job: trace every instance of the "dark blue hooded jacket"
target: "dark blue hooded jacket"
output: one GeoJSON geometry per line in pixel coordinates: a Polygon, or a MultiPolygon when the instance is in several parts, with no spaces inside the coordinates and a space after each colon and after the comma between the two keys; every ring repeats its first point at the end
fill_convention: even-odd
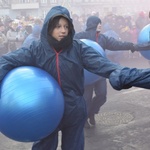
{"type": "MultiPolygon", "coordinates": [[[[123,88],[130,87],[132,86],[134,80],[138,81],[139,76],[138,73],[135,77],[135,73],[137,73],[137,69],[131,70],[125,67],[122,71],[122,67],[115,64],[102,57],[99,53],[90,47],[89,47],[79,40],[73,40],[73,44],[69,47],[57,53],[49,44],[48,39],[48,26],[49,22],[54,16],[61,15],[66,16],[69,20],[71,24],[72,22],[68,10],[61,6],[57,6],[52,8],[45,18],[43,26],[41,33],[40,40],[32,43],[29,49],[23,47],[17,50],[0,57],[0,82],[8,72],[12,69],[16,67],[23,66],[33,66],[41,68],[45,70],[54,77],[59,84],[63,92],[65,101],[65,115],[70,123],[76,119],[76,121],[80,121],[80,119],[85,117],[86,113],[85,107],[85,103],[83,98],[84,88],[84,68],[92,72],[104,77],[109,78],[109,76],[113,79],[112,84],[115,88],[119,90],[123,88]],[[128,72],[128,76],[124,75],[125,72],[128,72]]],[[[147,75],[150,79],[150,69],[146,72],[142,70],[138,72],[144,73],[141,75],[147,75]]],[[[72,29],[72,33],[74,33],[74,29],[72,29]]],[[[140,78],[141,80],[144,76],[140,78]]]]}

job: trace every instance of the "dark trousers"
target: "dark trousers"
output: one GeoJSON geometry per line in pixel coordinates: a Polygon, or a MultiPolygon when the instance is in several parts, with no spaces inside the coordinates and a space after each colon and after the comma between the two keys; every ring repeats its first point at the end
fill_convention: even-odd
{"type": "Polygon", "coordinates": [[[107,83],[105,78],[100,78],[99,80],[92,84],[85,87],[84,97],[86,101],[87,108],[88,114],[88,116],[93,115],[98,113],[102,105],[106,102],[107,98],[107,83]],[[95,96],[93,98],[93,92],[95,92],[95,96]]]}
{"type": "MultiPolygon", "coordinates": [[[[62,141],[61,139],[62,145],[61,143],[62,150],[84,150],[84,133],[83,129],[85,122],[85,121],[83,122],[81,124],[81,122],[76,125],[71,127],[67,127],[67,128],[62,130],[62,141]]],[[[33,145],[32,150],[56,150],[58,145],[58,131],[55,131],[54,133],[45,138],[38,142],[35,142],[33,145]]]]}

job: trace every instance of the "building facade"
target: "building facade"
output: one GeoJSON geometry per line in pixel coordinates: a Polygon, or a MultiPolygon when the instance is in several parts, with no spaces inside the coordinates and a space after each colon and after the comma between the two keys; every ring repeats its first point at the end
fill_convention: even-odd
{"type": "Polygon", "coordinates": [[[44,18],[46,14],[52,6],[61,5],[66,7],[73,13],[80,14],[78,15],[85,14],[89,14],[93,11],[97,12],[102,16],[112,12],[115,14],[120,14],[122,15],[136,13],[143,10],[143,11],[148,12],[149,12],[150,1],[144,0],[0,0],[0,15],[8,15],[12,18],[16,18],[18,16],[25,16],[29,15],[31,16],[40,17],[44,18]]]}

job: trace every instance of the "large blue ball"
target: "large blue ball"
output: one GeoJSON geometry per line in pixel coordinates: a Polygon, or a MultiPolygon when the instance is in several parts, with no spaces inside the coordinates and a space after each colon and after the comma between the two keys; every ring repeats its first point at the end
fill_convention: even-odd
{"type": "MultiPolygon", "coordinates": [[[[85,86],[92,84],[100,79],[101,79],[101,77],[93,73],[92,73],[85,69],[84,71],[85,79],[85,83],[84,81],[85,86]]],[[[104,58],[105,56],[105,55],[104,51],[101,46],[97,43],[91,40],[87,39],[82,39],[80,40],[86,44],[86,45],[90,46],[100,53],[104,58]]]]}
{"type": "MultiPolygon", "coordinates": [[[[145,43],[150,42],[150,24],[146,25],[140,32],[138,38],[138,43],[141,44],[145,43]]],[[[140,51],[141,55],[145,58],[149,60],[150,60],[150,50],[146,50],[144,51],[140,51]]]]}
{"type": "Polygon", "coordinates": [[[6,136],[14,140],[22,142],[30,142],[37,141],[49,135],[56,129],[60,122],[62,118],[64,110],[64,97],[59,85],[53,77],[43,70],[35,67],[27,66],[22,66],[24,67],[19,67],[12,70],[5,76],[2,82],[1,87],[0,111],[0,131],[6,136]]]}

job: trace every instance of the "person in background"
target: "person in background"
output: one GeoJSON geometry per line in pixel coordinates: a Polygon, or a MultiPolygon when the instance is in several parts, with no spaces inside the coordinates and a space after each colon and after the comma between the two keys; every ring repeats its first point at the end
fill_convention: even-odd
{"type": "Polygon", "coordinates": [[[8,40],[8,50],[11,51],[18,49],[22,44],[22,43],[24,40],[24,35],[23,31],[18,28],[18,23],[14,21],[13,21],[10,28],[7,32],[6,36],[8,40]]]}
{"type": "MultiPolygon", "coordinates": [[[[90,16],[87,18],[86,25],[86,30],[75,34],[74,38],[77,39],[88,39],[96,42],[103,48],[104,52],[106,49],[114,52],[122,50],[131,50],[132,52],[137,51],[143,50],[145,49],[149,50],[150,48],[150,43],[148,43],[145,45],[139,45],[134,43],[117,40],[115,38],[106,36],[106,35],[101,33],[101,20],[99,17],[95,16],[90,16]]],[[[88,127],[95,126],[96,122],[95,118],[95,114],[98,114],[102,105],[106,102],[107,98],[107,85],[106,78],[100,78],[99,80],[92,84],[85,87],[84,98],[85,98],[88,110],[88,116],[87,121],[85,125],[85,127],[88,127]],[[93,98],[93,92],[95,96],[93,98]]]]}
{"type": "Polygon", "coordinates": [[[4,33],[5,27],[3,23],[1,21],[0,26],[0,56],[2,56],[4,54],[8,52],[7,47],[7,38],[4,33]]]}
{"type": "Polygon", "coordinates": [[[38,25],[42,27],[43,24],[43,20],[39,18],[35,18],[33,23],[33,27],[34,25],[38,25]]]}
{"type": "Polygon", "coordinates": [[[31,24],[28,24],[24,26],[24,38],[25,40],[27,36],[28,38],[28,34],[29,36],[32,32],[32,28],[33,28],[31,24]]]}
{"type": "Polygon", "coordinates": [[[77,14],[73,14],[72,17],[74,25],[75,31],[75,32],[79,32],[82,31],[82,25],[79,19],[79,16],[77,14]]]}
{"type": "Polygon", "coordinates": [[[11,28],[12,23],[14,20],[7,16],[6,17],[4,20],[5,29],[4,34],[6,35],[8,30],[11,28]]]}
{"type": "Polygon", "coordinates": [[[139,69],[133,68],[123,67],[117,64],[113,63],[107,59],[101,56],[101,54],[85,44],[79,40],[73,39],[75,31],[69,11],[65,7],[59,6],[55,6],[50,9],[46,16],[41,32],[40,39],[37,41],[32,42],[30,48],[22,47],[16,50],[4,55],[0,59],[0,81],[2,81],[5,75],[11,70],[17,67],[22,66],[33,66],[38,67],[46,71],[57,81],[60,86],[64,96],[65,109],[64,112],[63,117],[60,123],[53,133],[46,137],[34,143],[31,150],[56,150],[58,145],[58,133],[60,130],[62,134],[61,138],[61,150],[84,150],[84,125],[86,121],[87,117],[86,103],[83,96],[84,92],[84,69],[103,77],[108,78],[112,86],[117,90],[129,88],[133,86],[145,88],[150,89],[150,85],[148,81],[150,80],[150,69],[139,69]]]}
{"type": "Polygon", "coordinates": [[[136,26],[139,31],[141,31],[145,25],[146,26],[149,22],[149,18],[148,13],[147,15],[145,11],[140,11],[136,20],[135,21],[136,26]]]}
{"type": "Polygon", "coordinates": [[[37,24],[35,24],[32,30],[32,33],[27,36],[22,45],[22,47],[26,47],[29,48],[32,42],[38,40],[39,40],[41,31],[41,26],[37,24]]]}
{"type": "Polygon", "coordinates": [[[116,25],[116,31],[117,33],[120,37],[122,41],[132,42],[131,41],[131,33],[130,35],[131,24],[130,17],[117,16],[116,18],[116,22],[118,22],[114,25],[116,25]]]}

